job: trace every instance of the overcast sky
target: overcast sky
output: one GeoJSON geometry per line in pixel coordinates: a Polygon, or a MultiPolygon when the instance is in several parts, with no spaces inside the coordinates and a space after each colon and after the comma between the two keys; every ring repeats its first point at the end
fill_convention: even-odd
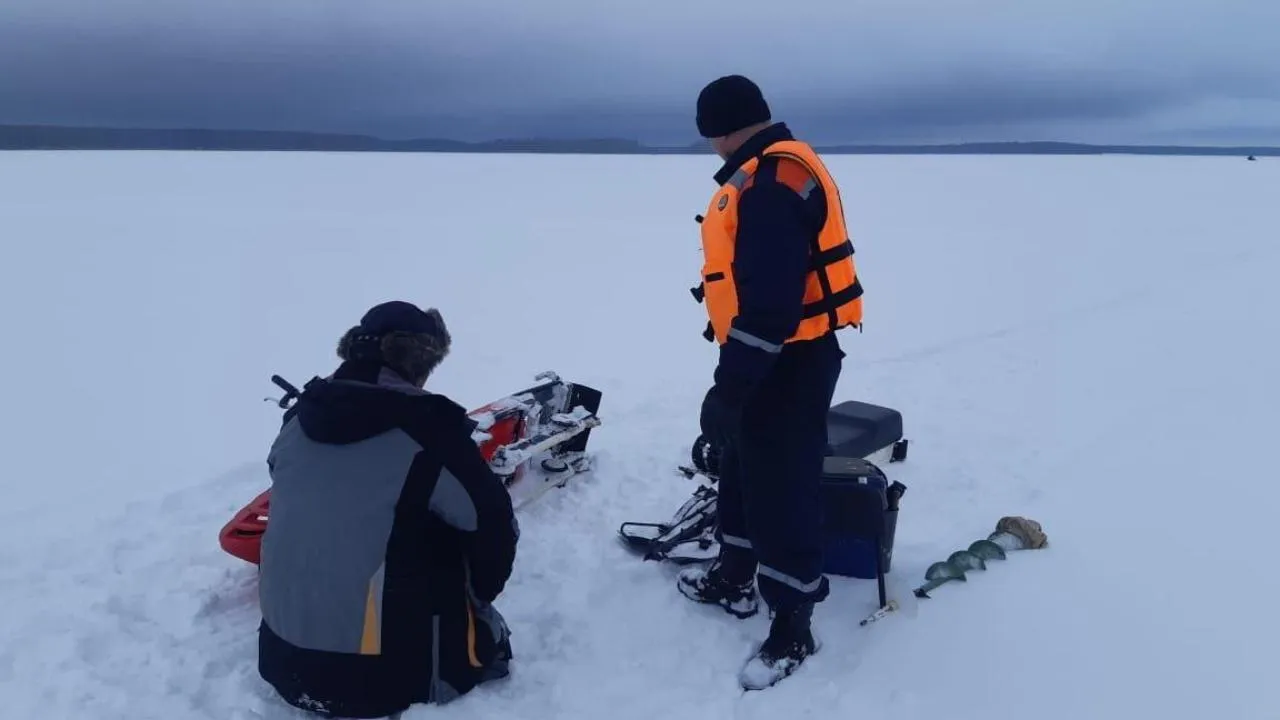
{"type": "Polygon", "coordinates": [[[90,124],[135,127],[204,127],[361,132],[389,137],[618,136],[671,144],[696,141],[692,110],[699,88],[718,75],[741,72],[760,82],[779,119],[818,142],[914,142],[1041,139],[1112,142],[1280,143],[1280,0],[643,0],[0,0],[0,123],[90,124]]]}

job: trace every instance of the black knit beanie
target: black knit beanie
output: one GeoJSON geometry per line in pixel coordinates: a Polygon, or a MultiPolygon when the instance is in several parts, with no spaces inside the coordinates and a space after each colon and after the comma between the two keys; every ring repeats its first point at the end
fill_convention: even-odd
{"type": "Polygon", "coordinates": [[[699,133],[705,138],[722,137],[749,126],[771,120],[771,113],[760,89],[754,82],[741,75],[729,75],[717,79],[708,84],[700,93],[697,102],[697,125],[699,133]]]}

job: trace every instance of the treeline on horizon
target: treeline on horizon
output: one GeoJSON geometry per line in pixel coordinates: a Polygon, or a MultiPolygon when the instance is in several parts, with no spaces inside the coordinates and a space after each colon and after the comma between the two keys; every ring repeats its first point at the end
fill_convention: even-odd
{"type": "MultiPolygon", "coordinates": [[[[589,139],[517,139],[470,142],[430,138],[391,140],[367,135],[288,131],[197,129],[149,129],[39,125],[0,125],[0,150],[174,150],[358,152],[544,153],[557,154],[706,154],[711,152],[703,141],[681,146],[649,146],[633,140],[611,138],[589,139]]],[[[1280,156],[1280,148],[1263,146],[1103,145],[1048,141],[1044,142],[980,142],[945,144],[858,144],[816,145],[819,151],[830,154],[1125,154],[1225,156],[1280,156]]]]}

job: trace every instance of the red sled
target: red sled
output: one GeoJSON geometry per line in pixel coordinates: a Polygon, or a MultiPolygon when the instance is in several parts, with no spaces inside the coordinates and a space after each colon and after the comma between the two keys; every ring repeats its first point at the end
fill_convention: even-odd
{"type": "MultiPolygon", "coordinates": [[[[553,487],[561,487],[572,477],[590,469],[592,464],[586,448],[591,429],[601,424],[597,415],[602,395],[600,391],[585,385],[565,382],[555,372],[543,372],[536,377],[537,384],[522,391],[491,402],[467,414],[474,423],[472,437],[490,467],[506,486],[517,510],[531,502],[553,487]]],[[[262,537],[270,520],[270,492],[268,488],[240,509],[219,533],[220,547],[230,555],[256,565],[260,562],[262,537]]],[[[280,399],[267,398],[286,411],[301,393],[298,389],[277,375],[271,380],[286,392],[280,399]]]]}

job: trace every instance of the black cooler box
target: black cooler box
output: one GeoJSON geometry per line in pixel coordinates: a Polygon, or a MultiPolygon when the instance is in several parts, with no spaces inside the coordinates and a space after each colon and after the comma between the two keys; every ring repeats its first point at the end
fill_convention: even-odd
{"type": "Polygon", "coordinates": [[[876,579],[890,571],[898,511],[898,501],[905,489],[901,483],[889,483],[885,474],[878,466],[860,457],[828,456],[825,461],[821,488],[824,514],[823,529],[825,552],[824,573],[866,579],[876,579]]]}

